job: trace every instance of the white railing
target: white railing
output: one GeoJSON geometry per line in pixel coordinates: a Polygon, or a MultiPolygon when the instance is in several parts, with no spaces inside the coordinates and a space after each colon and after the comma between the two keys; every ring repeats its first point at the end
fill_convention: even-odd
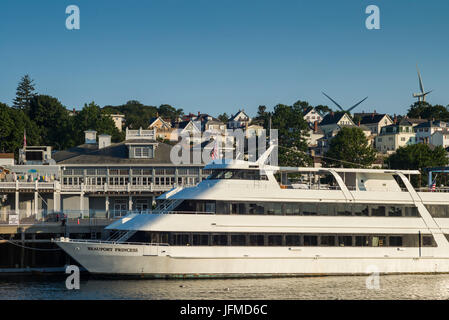
{"type": "Polygon", "coordinates": [[[445,193],[449,192],[449,187],[436,187],[435,190],[430,189],[432,188],[426,187],[422,187],[420,188],[415,188],[416,191],[421,192],[434,192],[445,193]]]}
{"type": "Polygon", "coordinates": [[[121,245],[125,244],[126,245],[136,245],[155,246],[169,246],[169,244],[167,243],[154,243],[134,242],[123,242],[117,243],[116,241],[100,240],[94,240],[78,239],[60,238],[59,240],[62,242],[68,242],[87,243],[108,244],[112,244],[121,245]]]}
{"type": "Polygon", "coordinates": [[[24,190],[22,189],[30,190],[55,189],[58,187],[56,186],[58,182],[41,182],[37,181],[33,182],[27,182],[17,181],[15,182],[0,182],[0,190],[11,190],[9,189],[24,190]]]}
{"type": "MultiPolygon", "coordinates": [[[[106,184],[102,185],[62,185],[60,190],[66,191],[83,192],[81,191],[88,192],[113,191],[123,191],[127,192],[132,191],[147,191],[151,192],[156,191],[168,191],[172,189],[175,185],[157,185],[153,184],[145,185],[134,185],[130,184],[122,185],[113,185],[106,184]]],[[[183,185],[187,187],[192,185],[183,185]]]]}
{"type": "Polygon", "coordinates": [[[141,128],[138,130],[129,130],[127,127],[126,132],[126,140],[135,139],[144,139],[155,140],[156,138],[156,129],[146,130],[145,130],[141,128]]]}
{"type": "Polygon", "coordinates": [[[111,221],[118,219],[129,213],[128,211],[101,211],[77,210],[70,210],[58,211],[44,210],[40,209],[37,213],[26,210],[13,211],[0,211],[0,225],[22,225],[45,224],[60,224],[64,219],[67,225],[100,225],[98,224],[106,225],[111,223],[111,221]]]}

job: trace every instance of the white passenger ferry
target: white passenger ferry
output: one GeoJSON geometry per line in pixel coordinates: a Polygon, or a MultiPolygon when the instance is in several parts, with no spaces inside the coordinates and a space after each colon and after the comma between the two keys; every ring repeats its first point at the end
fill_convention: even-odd
{"type": "Polygon", "coordinates": [[[165,194],[156,209],[148,214],[132,213],[106,227],[114,233],[109,241],[83,240],[61,238],[55,242],[92,274],[162,277],[231,277],[364,274],[372,272],[389,273],[430,273],[449,272],[449,198],[446,192],[416,192],[410,181],[410,176],[419,174],[419,171],[358,169],[276,167],[264,164],[265,154],[256,163],[236,160],[229,162],[219,160],[206,166],[213,174],[193,188],[177,188],[165,194]]]}

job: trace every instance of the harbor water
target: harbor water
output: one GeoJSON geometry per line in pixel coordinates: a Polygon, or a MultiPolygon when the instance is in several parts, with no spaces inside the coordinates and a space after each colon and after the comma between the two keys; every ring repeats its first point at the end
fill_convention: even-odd
{"type": "Polygon", "coordinates": [[[380,275],[378,288],[367,289],[367,276],[337,276],[259,279],[241,279],[175,280],[115,280],[95,279],[86,274],[81,274],[80,289],[76,290],[67,290],[65,283],[65,276],[7,276],[0,277],[0,299],[46,299],[50,300],[61,299],[85,299],[90,300],[101,299],[144,299],[148,300],[171,299],[270,299],[282,300],[293,299],[322,299],[326,300],[349,299],[449,299],[449,274],[408,275],[380,275]]]}

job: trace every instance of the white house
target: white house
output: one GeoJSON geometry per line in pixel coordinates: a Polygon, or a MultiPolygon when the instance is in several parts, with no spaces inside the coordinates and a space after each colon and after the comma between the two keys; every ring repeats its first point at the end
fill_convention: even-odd
{"type": "Polygon", "coordinates": [[[343,112],[339,112],[337,113],[331,112],[326,115],[323,119],[319,125],[325,134],[329,133],[335,130],[339,130],[340,126],[355,126],[354,122],[348,114],[343,112]]]}
{"type": "Polygon", "coordinates": [[[414,127],[414,130],[416,134],[417,143],[424,143],[428,144],[431,143],[432,136],[435,132],[442,131],[446,131],[448,127],[448,123],[441,121],[427,121],[429,122],[422,123],[414,127]]]}
{"type": "Polygon", "coordinates": [[[404,117],[398,124],[393,124],[388,126],[382,127],[380,134],[375,138],[375,146],[378,151],[384,153],[392,153],[400,147],[416,143],[416,135],[413,129],[413,124],[404,117]]]}
{"type": "Polygon", "coordinates": [[[311,125],[315,125],[314,124],[317,120],[319,124],[323,120],[323,116],[313,107],[309,107],[303,111],[303,119],[311,125]]]}
{"type": "Polygon", "coordinates": [[[381,132],[381,128],[389,125],[393,124],[393,121],[388,114],[379,114],[373,113],[371,114],[362,116],[360,122],[360,124],[370,129],[372,135],[377,135],[381,132]]]}
{"type": "Polygon", "coordinates": [[[229,129],[244,128],[251,122],[251,118],[243,111],[245,110],[240,110],[228,120],[227,125],[229,129]]]}

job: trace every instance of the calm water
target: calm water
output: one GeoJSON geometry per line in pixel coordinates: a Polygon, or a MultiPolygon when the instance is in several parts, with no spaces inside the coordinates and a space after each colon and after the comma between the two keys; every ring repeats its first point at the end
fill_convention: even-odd
{"type": "Polygon", "coordinates": [[[449,275],[398,275],[380,276],[380,290],[368,290],[365,283],[366,277],[361,276],[263,279],[195,280],[102,280],[90,278],[86,275],[81,275],[80,290],[67,290],[65,286],[65,277],[56,277],[32,276],[0,278],[0,299],[449,299],[449,275]]]}

